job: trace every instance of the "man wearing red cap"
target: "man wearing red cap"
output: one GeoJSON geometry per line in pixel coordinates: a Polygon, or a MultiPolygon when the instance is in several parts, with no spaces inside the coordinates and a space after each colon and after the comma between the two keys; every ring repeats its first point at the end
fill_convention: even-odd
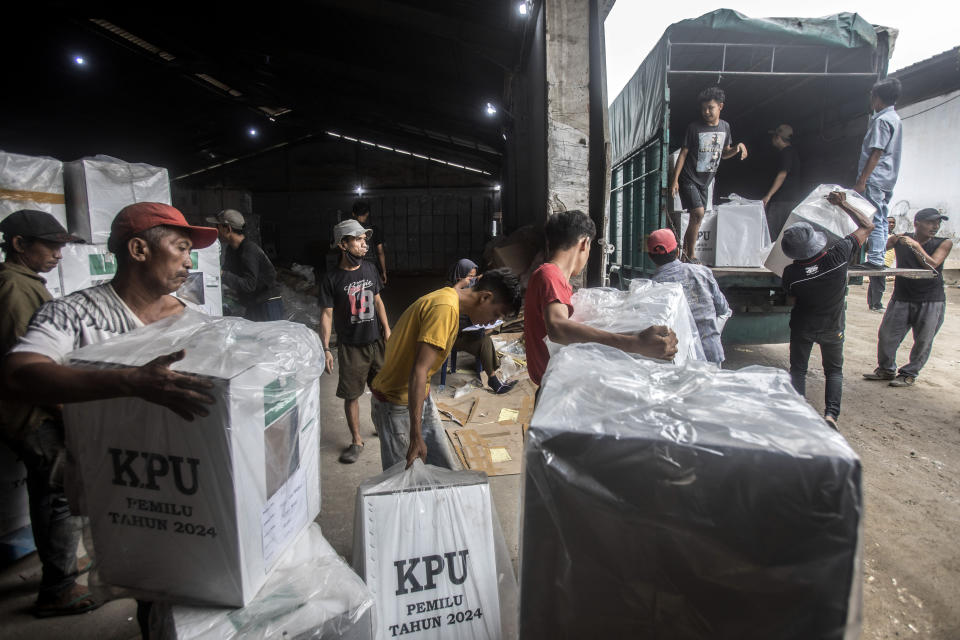
{"type": "Polygon", "coordinates": [[[185,304],[169,294],[184,284],[191,266],[190,251],[211,245],[217,238],[216,229],[189,226],[180,211],[161,203],[137,203],[123,208],[113,222],[107,248],[117,256],[118,268],[114,280],[45,303],[34,315],[24,335],[5,358],[0,369],[5,400],[11,398],[43,407],[51,417],[38,426],[37,437],[51,462],[51,477],[50,504],[42,525],[51,531],[48,553],[57,560],[55,571],[44,564],[43,587],[34,612],[39,617],[80,613],[99,606],[86,589],[77,584],[76,550],[81,529],[70,516],[64,489],[75,489],[55,472],[65,460],[64,429],[57,404],[134,396],[165,406],[186,419],[208,414],[204,405],[214,402],[204,391],[212,385],[201,378],[170,371],[170,365],[183,357],[183,351],[163,356],[143,366],[108,370],[84,370],[65,365],[67,355],[73,350],[105,340],[182,312],[185,304]]]}
{"type": "Polygon", "coordinates": [[[660,229],[650,234],[647,241],[647,249],[649,257],[659,268],[651,278],[654,282],[676,282],[681,284],[698,328],[701,342],[707,360],[720,366],[725,358],[721,340],[722,327],[733,314],[710,269],[702,265],[680,262],[678,254],[678,243],[672,229],[660,229]]]}

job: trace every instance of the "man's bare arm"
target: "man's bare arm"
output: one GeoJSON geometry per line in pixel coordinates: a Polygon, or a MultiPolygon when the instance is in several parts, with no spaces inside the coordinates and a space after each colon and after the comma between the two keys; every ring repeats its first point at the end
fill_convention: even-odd
{"type": "Polygon", "coordinates": [[[43,355],[27,352],[10,353],[3,362],[2,373],[6,397],[29,403],[47,405],[125,397],[137,397],[167,407],[185,419],[192,420],[195,415],[206,416],[208,412],[204,405],[214,404],[213,398],[204,392],[213,386],[210,381],[196,376],[171,371],[170,365],[184,357],[186,353],[182,350],[156,359],[142,366],[103,370],[85,369],[61,365],[43,355]]]}
{"type": "Polygon", "coordinates": [[[436,360],[441,357],[442,353],[437,347],[420,341],[416,347],[416,353],[408,384],[408,408],[410,425],[409,444],[407,455],[407,469],[411,466],[417,457],[426,462],[427,448],[422,436],[422,419],[423,405],[426,398],[426,387],[428,379],[429,370],[436,364],[436,360]]]}
{"type": "Polygon", "coordinates": [[[384,246],[382,242],[376,246],[377,257],[381,272],[382,276],[382,280],[383,284],[387,284],[387,273],[384,246]]]}
{"type": "Polygon", "coordinates": [[[374,296],[375,311],[383,329],[384,340],[389,339],[391,331],[386,311],[385,310],[385,306],[379,293],[374,296]]]}
{"type": "Polygon", "coordinates": [[[846,193],[839,191],[829,193],[827,199],[830,203],[841,208],[855,223],[857,227],[853,234],[857,239],[861,246],[866,243],[875,226],[870,218],[850,205],[846,198],[846,193]]]}
{"type": "Polygon", "coordinates": [[[329,347],[329,342],[332,330],[332,319],[333,311],[332,307],[327,307],[322,310],[320,321],[320,335],[321,343],[324,349],[325,367],[325,372],[328,373],[332,372],[333,366],[333,357],[329,347]]]}

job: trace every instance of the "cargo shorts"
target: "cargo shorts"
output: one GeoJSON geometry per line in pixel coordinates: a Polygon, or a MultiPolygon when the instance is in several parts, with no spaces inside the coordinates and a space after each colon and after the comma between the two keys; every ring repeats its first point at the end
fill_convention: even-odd
{"type": "Polygon", "coordinates": [[[384,365],[384,342],[382,338],[374,342],[362,345],[342,344],[338,345],[338,357],[339,377],[336,396],[348,400],[355,400],[364,394],[366,386],[370,384],[384,365]]]}
{"type": "Polygon", "coordinates": [[[699,208],[708,209],[709,184],[701,186],[691,181],[681,179],[678,186],[678,193],[684,210],[689,211],[699,208]]]}

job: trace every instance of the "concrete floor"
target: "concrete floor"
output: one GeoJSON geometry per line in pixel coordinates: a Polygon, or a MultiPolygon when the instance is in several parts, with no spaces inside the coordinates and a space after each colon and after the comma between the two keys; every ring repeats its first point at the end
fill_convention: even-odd
{"type": "MultiPolygon", "coordinates": [[[[880,318],[861,309],[866,287],[851,287],[848,320],[847,364],[842,431],[863,459],[868,507],[895,493],[893,486],[927,486],[929,510],[922,513],[889,505],[867,511],[866,532],[864,637],[885,638],[918,634],[910,620],[923,631],[922,637],[957,639],[958,618],[952,602],[960,591],[960,565],[953,538],[958,517],[955,476],[942,488],[921,472],[889,459],[891,444],[881,432],[892,430],[895,417],[865,416],[876,403],[875,387],[858,379],[861,370],[870,370],[875,364],[876,327],[880,318]],[[923,536],[924,571],[908,571],[918,561],[917,546],[896,544],[900,537],[910,532],[923,536]],[[905,611],[904,585],[924,597],[927,607],[905,611]],[[940,577],[934,568],[943,565],[940,577]]],[[[340,400],[335,397],[336,375],[321,379],[322,413],[321,449],[322,505],[319,522],[326,537],[340,554],[351,559],[355,492],[359,482],[380,473],[379,444],[369,419],[369,395],[361,401],[361,418],[367,447],[355,465],[340,465],[336,458],[349,439],[340,400]]],[[[0,635],[4,640],[70,638],[74,640],[124,640],[138,637],[132,600],[118,600],[88,615],[38,621],[27,613],[39,580],[39,565],[34,554],[0,572],[0,635]]],[[[920,460],[924,452],[944,460],[956,460],[960,449],[956,429],[933,431],[942,415],[945,424],[959,414],[956,394],[936,394],[937,379],[955,385],[958,373],[955,349],[960,342],[955,324],[942,330],[929,365],[930,375],[914,390],[886,393],[892,399],[906,392],[921,402],[920,407],[936,402],[935,410],[918,421],[918,429],[931,431],[924,444],[909,443],[911,461],[920,460]]],[[[521,475],[491,478],[492,492],[507,544],[516,563],[519,519],[521,475]]],[[[787,367],[787,345],[763,345],[728,349],[727,369],[755,364],[787,367]]],[[[395,279],[383,294],[392,321],[396,319],[410,301],[439,284],[436,278],[395,279]]],[[[823,379],[816,352],[811,360],[808,400],[822,410],[823,379]]],[[[948,323],[955,323],[960,293],[954,288],[948,292],[948,323]]],[[[458,386],[470,378],[469,374],[448,375],[448,387],[458,386]]],[[[907,338],[901,352],[905,353],[911,341],[907,338]]]]}

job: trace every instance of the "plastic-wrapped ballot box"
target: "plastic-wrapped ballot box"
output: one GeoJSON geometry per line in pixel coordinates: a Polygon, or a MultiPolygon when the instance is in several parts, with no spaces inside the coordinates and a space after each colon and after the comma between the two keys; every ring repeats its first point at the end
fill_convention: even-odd
{"type": "Polygon", "coordinates": [[[64,174],[63,163],[53,158],[35,157],[0,151],[0,221],[13,212],[23,209],[39,210],[50,213],[66,228],[68,223],[64,192],[64,174]]]}
{"type": "MultiPolygon", "coordinates": [[[[716,260],[717,228],[718,215],[715,210],[705,212],[698,234],[695,246],[695,254],[702,264],[712,266],[716,260]]],[[[689,222],[689,213],[685,211],[681,214],[681,226],[680,241],[682,245],[689,222]]]]}
{"type": "Polygon", "coordinates": [[[151,610],[149,640],[198,640],[215,638],[219,640],[253,640],[373,640],[375,604],[371,593],[363,581],[334,550],[323,537],[319,525],[314,523],[307,528],[281,559],[256,597],[249,605],[240,609],[207,608],[155,603],[151,610]]]}
{"type": "Polygon", "coordinates": [[[238,607],[249,604],[286,548],[320,511],[320,485],[318,451],[319,415],[319,376],[323,368],[322,347],[315,333],[301,325],[284,321],[256,323],[236,318],[215,318],[190,310],[100,344],[78,349],[68,357],[71,367],[106,368],[143,365],[162,355],[185,349],[184,359],[171,365],[174,370],[208,378],[215,386],[208,392],[216,399],[208,417],[185,421],[169,409],[133,397],[65,405],[66,444],[82,485],[81,509],[89,519],[101,579],[107,583],[149,598],[238,607]]]}
{"type": "Polygon", "coordinates": [[[220,254],[221,246],[218,240],[211,245],[203,249],[191,251],[192,268],[186,282],[173,295],[183,300],[197,305],[210,315],[215,316],[223,316],[220,254]]]}
{"type": "MultiPolygon", "coordinates": [[[[574,313],[571,319],[595,328],[622,334],[636,333],[655,325],[666,326],[674,330],[678,339],[678,350],[673,362],[680,365],[689,360],[706,360],[697,327],[681,284],[677,283],[658,283],[643,279],[633,279],[627,292],[611,288],[580,288],[572,297],[574,313]]],[[[548,349],[552,355],[559,350],[560,346],[545,338],[548,349]]]]}
{"type": "Polygon", "coordinates": [[[681,367],[638,359],[606,346],[570,345],[551,358],[526,443],[521,544],[521,634],[522,638],[820,639],[858,638],[861,608],[861,464],[854,450],[793,389],[786,371],[755,366],[729,372],[693,362],[681,367]]]}
{"type": "Polygon", "coordinates": [[[761,267],[770,249],[771,241],[765,211],[762,201],[747,200],[735,194],[731,194],[728,202],[717,206],[716,233],[716,248],[713,266],[722,267],[761,267]]]}
{"type": "Polygon", "coordinates": [[[802,221],[809,222],[814,228],[826,233],[829,244],[850,234],[857,228],[856,224],[847,213],[837,206],[831,205],[825,197],[831,192],[840,191],[845,193],[848,204],[866,215],[871,220],[876,210],[872,204],[853,190],[834,185],[820,185],[809,194],[801,203],[796,206],[788,217],[764,264],[767,269],[781,277],[785,267],[794,262],[783,253],[781,246],[783,231],[793,224],[802,221]]]}
{"type": "Polygon", "coordinates": [[[422,640],[448,640],[503,639],[515,637],[516,585],[510,560],[492,505],[487,475],[476,471],[452,471],[416,462],[404,471],[405,462],[396,464],[381,475],[362,483],[358,489],[355,516],[354,566],[370,588],[378,605],[376,639],[400,637],[422,640]]]}
{"type": "Polygon", "coordinates": [[[171,194],[167,170],[142,163],[129,163],[107,156],[100,155],[64,164],[67,211],[70,232],[84,239],[89,243],[104,244],[108,241],[111,223],[118,212],[125,206],[139,202],[155,202],[171,204],[171,194]]]}
{"type": "Polygon", "coordinates": [[[76,291],[99,285],[112,280],[117,270],[117,263],[116,258],[107,248],[106,244],[66,244],[61,251],[62,259],[59,266],[63,295],[67,295],[76,291]]]}

